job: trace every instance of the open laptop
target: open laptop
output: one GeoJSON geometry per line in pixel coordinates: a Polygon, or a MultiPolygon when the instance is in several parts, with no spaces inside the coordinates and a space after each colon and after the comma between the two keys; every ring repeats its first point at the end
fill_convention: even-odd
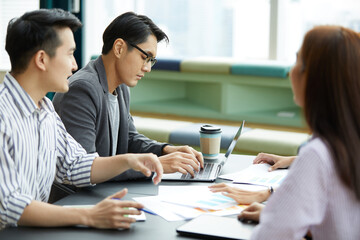
{"type": "Polygon", "coordinates": [[[185,236],[207,239],[249,239],[256,225],[255,223],[244,223],[240,221],[236,218],[224,217],[206,214],[202,214],[177,228],[176,230],[178,234],[185,236]]]}
{"type": "Polygon", "coordinates": [[[212,182],[216,180],[216,179],[219,175],[220,174],[223,167],[233,150],[241,134],[243,127],[245,123],[245,120],[244,120],[238,130],[230,144],[226,153],[223,157],[220,157],[220,161],[213,160],[210,162],[205,162],[204,164],[204,168],[199,171],[200,172],[195,172],[195,176],[193,178],[189,173],[185,174],[179,173],[163,174],[162,180],[167,181],[178,181],[201,182],[212,182]]]}

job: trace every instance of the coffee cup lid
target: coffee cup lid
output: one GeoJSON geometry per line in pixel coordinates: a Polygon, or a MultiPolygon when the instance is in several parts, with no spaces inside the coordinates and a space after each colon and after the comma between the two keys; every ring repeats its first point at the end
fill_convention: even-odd
{"type": "Polygon", "coordinates": [[[218,127],[211,125],[206,124],[202,126],[201,125],[200,132],[216,133],[221,132],[221,128],[219,127],[218,127]]]}

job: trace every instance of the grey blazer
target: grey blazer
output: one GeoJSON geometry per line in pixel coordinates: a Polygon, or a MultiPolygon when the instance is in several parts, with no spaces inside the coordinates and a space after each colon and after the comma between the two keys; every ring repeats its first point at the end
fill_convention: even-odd
{"type": "MultiPolygon", "coordinates": [[[[74,74],[69,80],[69,91],[66,93],[56,93],[54,97],[53,102],[55,109],[61,118],[68,132],[85,148],[88,153],[98,152],[99,156],[111,156],[112,150],[112,141],[109,116],[108,111],[108,100],[107,96],[108,88],[107,80],[105,70],[101,56],[95,60],[89,62],[85,67],[74,74]]],[[[133,153],[153,153],[161,157],[163,147],[168,144],[159,143],[144,136],[138,133],[134,125],[132,116],[129,111],[129,103],[130,99],[129,92],[129,88],[123,84],[116,88],[120,111],[120,122],[116,154],[133,153]]],[[[124,180],[144,177],[144,175],[133,170],[129,170],[112,180],[124,180]]]]}

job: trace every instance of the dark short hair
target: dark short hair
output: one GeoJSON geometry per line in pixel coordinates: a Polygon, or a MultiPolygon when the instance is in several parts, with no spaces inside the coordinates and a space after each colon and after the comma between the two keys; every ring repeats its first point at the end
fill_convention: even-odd
{"type": "MultiPolygon", "coordinates": [[[[103,36],[103,43],[102,54],[107,54],[111,50],[116,39],[121,38],[126,41],[136,44],[142,43],[146,41],[149,35],[154,35],[159,42],[165,39],[167,43],[169,40],[166,34],[158,27],[153,23],[153,21],[146,16],[137,14],[133,12],[126,12],[113,20],[110,24],[105,30],[103,36]]],[[[130,45],[129,48],[133,48],[130,45]]]]}
{"type": "Polygon", "coordinates": [[[8,25],[5,48],[9,55],[11,64],[11,72],[20,73],[26,70],[27,67],[32,56],[38,51],[42,49],[51,57],[55,56],[56,49],[61,43],[61,42],[57,33],[56,28],[69,27],[74,32],[82,25],[79,19],[69,12],[59,9],[41,9],[29,12],[28,12],[21,16],[22,17],[11,19],[8,25]]]}

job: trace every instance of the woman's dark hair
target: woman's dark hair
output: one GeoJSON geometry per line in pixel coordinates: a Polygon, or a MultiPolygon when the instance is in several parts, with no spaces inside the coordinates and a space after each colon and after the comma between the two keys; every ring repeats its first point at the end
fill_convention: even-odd
{"type": "Polygon", "coordinates": [[[82,25],[79,19],[72,14],[61,9],[41,9],[25,13],[25,14],[20,17],[11,20],[8,25],[5,48],[9,55],[12,67],[11,72],[20,73],[26,70],[27,67],[32,56],[38,51],[42,49],[51,57],[55,55],[56,49],[61,43],[57,33],[56,28],[69,27],[74,32],[82,25]]]}
{"type": "Polygon", "coordinates": [[[336,169],[341,179],[355,194],[358,200],[360,200],[360,35],[349,29],[337,26],[319,26],[309,31],[306,35],[301,49],[301,53],[305,67],[305,77],[306,81],[304,111],[306,120],[312,131],[326,142],[332,154],[336,169]]]}
{"type": "MultiPolygon", "coordinates": [[[[111,50],[116,39],[120,38],[133,44],[137,44],[142,43],[146,41],[149,35],[154,35],[159,42],[165,39],[167,43],[169,40],[166,34],[158,27],[153,23],[153,21],[146,16],[142,15],[138,15],[133,12],[126,12],[113,20],[110,24],[105,30],[103,36],[103,43],[102,54],[107,54],[111,50]]],[[[131,45],[127,46],[131,49],[131,45]]]]}

